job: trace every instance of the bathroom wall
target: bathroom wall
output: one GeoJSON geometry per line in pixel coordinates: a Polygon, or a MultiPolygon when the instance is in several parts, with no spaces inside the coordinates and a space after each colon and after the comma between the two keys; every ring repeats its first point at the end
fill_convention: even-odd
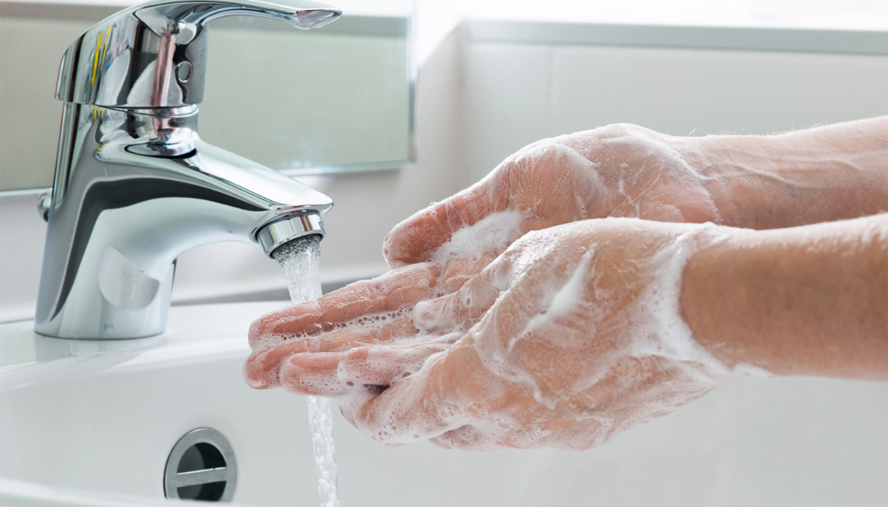
{"type": "Polygon", "coordinates": [[[209,35],[205,95],[200,107],[200,131],[202,139],[277,170],[298,170],[361,164],[386,164],[395,168],[410,159],[410,77],[407,30],[409,18],[343,18],[326,28],[339,27],[339,32],[329,30],[299,31],[277,21],[248,17],[233,17],[216,23],[209,35]],[[350,34],[343,23],[351,23],[355,30],[350,34]],[[262,83],[262,91],[257,90],[257,83],[262,83]]]}
{"type": "Polygon", "coordinates": [[[667,47],[607,47],[580,44],[516,42],[519,33],[525,42],[532,23],[496,23],[504,29],[492,37],[491,22],[468,22],[464,59],[465,87],[464,117],[466,152],[465,165],[472,179],[478,179],[516,149],[537,140],[619,122],[636,124],[672,135],[766,134],[888,114],[888,59],[885,55],[837,54],[791,51],[716,50],[667,47]]]}
{"type": "MultiPolygon", "coordinates": [[[[328,235],[323,244],[322,276],[328,284],[379,274],[387,269],[378,250],[383,237],[394,224],[433,201],[440,200],[479,179],[511,152],[535,140],[616,122],[630,122],[677,135],[703,135],[715,133],[770,133],[859,118],[888,114],[888,59],[885,54],[786,50],[713,49],[664,46],[654,39],[614,44],[573,41],[560,29],[553,38],[551,24],[473,21],[460,24],[458,14],[420,9],[417,21],[418,47],[423,48],[416,91],[416,162],[402,169],[351,175],[310,176],[301,180],[333,197],[337,203],[325,218],[328,235]]],[[[284,296],[284,283],[277,266],[254,246],[233,243],[207,246],[183,254],[179,259],[174,299],[178,303],[230,298],[284,296]]],[[[36,213],[36,195],[2,194],[0,206],[0,313],[28,316],[35,301],[45,226],[36,213]]],[[[21,139],[36,151],[54,152],[54,145],[38,137],[21,139]]],[[[813,41],[829,40],[836,32],[813,32],[813,41]]],[[[605,29],[594,26],[579,32],[596,34],[605,29]]],[[[706,39],[694,36],[692,42],[705,45],[706,39]]]]}

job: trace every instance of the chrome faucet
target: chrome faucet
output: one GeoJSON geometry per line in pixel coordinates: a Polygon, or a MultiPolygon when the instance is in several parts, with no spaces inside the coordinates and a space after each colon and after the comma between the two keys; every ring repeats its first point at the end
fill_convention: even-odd
{"type": "Polygon", "coordinates": [[[316,28],[336,20],[342,12],[336,8],[301,0],[262,1],[258,0],[159,0],[132,6],[95,25],[72,44],[62,58],[56,97],[64,103],[54,183],[46,214],[48,227],[35,323],[37,333],[69,339],[126,339],[158,335],[165,329],[177,257],[186,250],[217,241],[257,242],[268,256],[286,242],[309,234],[325,235],[321,217],[333,204],[330,198],[275,171],[201,141],[197,133],[198,103],[202,101],[207,47],[207,22],[223,16],[250,15],[281,20],[301,29],[316,28]]]}

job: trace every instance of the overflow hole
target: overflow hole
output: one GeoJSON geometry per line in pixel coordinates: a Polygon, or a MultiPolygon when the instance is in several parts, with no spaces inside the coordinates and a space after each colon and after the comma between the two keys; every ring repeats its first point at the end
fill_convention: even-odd
{"type": "Polygon", "coordinates": [[[232,500],[236,479],[236,465],[230,444],[220,433],[208,428],[199,428],[188,433],[177,442],[169,456],[164,477],[164,485],[165,493],[168,498],[215,502],[227,502],[232,500]]]}

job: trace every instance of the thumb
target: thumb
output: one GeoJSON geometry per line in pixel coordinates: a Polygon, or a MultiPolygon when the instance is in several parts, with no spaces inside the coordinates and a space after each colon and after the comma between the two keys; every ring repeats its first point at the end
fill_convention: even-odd
{"type": "Polygon", "coordinates": [[[496,170],[491,175],[469,188],[439,203],[435,203],[420,211],[394,227],[385,240],[383,246],[383,255],[392,268],[430,260],[435,251],[450,240],[454,232],[464,227],[473,225],[495,212],[505,210],[509,202],[509,190],[496,170]]]}

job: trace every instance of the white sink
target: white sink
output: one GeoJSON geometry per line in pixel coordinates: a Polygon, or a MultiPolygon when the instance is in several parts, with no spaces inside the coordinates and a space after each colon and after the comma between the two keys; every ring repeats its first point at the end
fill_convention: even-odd
{"type": "Polygon", "coordinates": [[[310,458],[308,432],[304,403],[282,391],[254,391],[245,385],[240,374],[243,362],[249,351],[245,336],[250,320],[283,304],[234,304],[223,307],[178,307],[171,311],[167,333],[157,338],[120,341],[73,341],[48,338],[33,333],[31,321],[2,326],[3,364],[15,357],[35,362],[18,366],[6,366],[0,375],[0,476],[59,486],[164,498],[162,475],[171,448],[187,431],[204,426],[218,430],[232,443],[239,468],[236,500],[261,504],[314,504],[313,464],[310,458]]]}
{"type": "MultiPolygon", "coordinates": [[[[670,417],[625,433],[602,448],[582,454],[547,450],[470,454],[438,449],[426,443],[387,449],[364,438],[338,415],[335,424],[343,506],[468,506],[589,504],[614,505],[883,505],[888,502],[888,389],[885,384],[807,379],[752,379],[727,385],[670,417]]],[[[246,331],[253,318],[286,303],[244,303],[171,308],[167,333],[154,339],[113,342],[64,341],[34,335],[31,322],[0,324],[0,499],[50,498],[39,486],[21,486],[17,480],[80,492],[71,505],[105,505],[108,495],[134,496],[133,505],[164,499],[163,472],[172,447],[188,431],[202,427],[214,428],[228,439],[236,456],[238,471],[234,502],[249,504],[315,506],[318,501],[304,398],[277,391],[255,391],[245,386],[240,373],[247,354],[246,331]]]]}

